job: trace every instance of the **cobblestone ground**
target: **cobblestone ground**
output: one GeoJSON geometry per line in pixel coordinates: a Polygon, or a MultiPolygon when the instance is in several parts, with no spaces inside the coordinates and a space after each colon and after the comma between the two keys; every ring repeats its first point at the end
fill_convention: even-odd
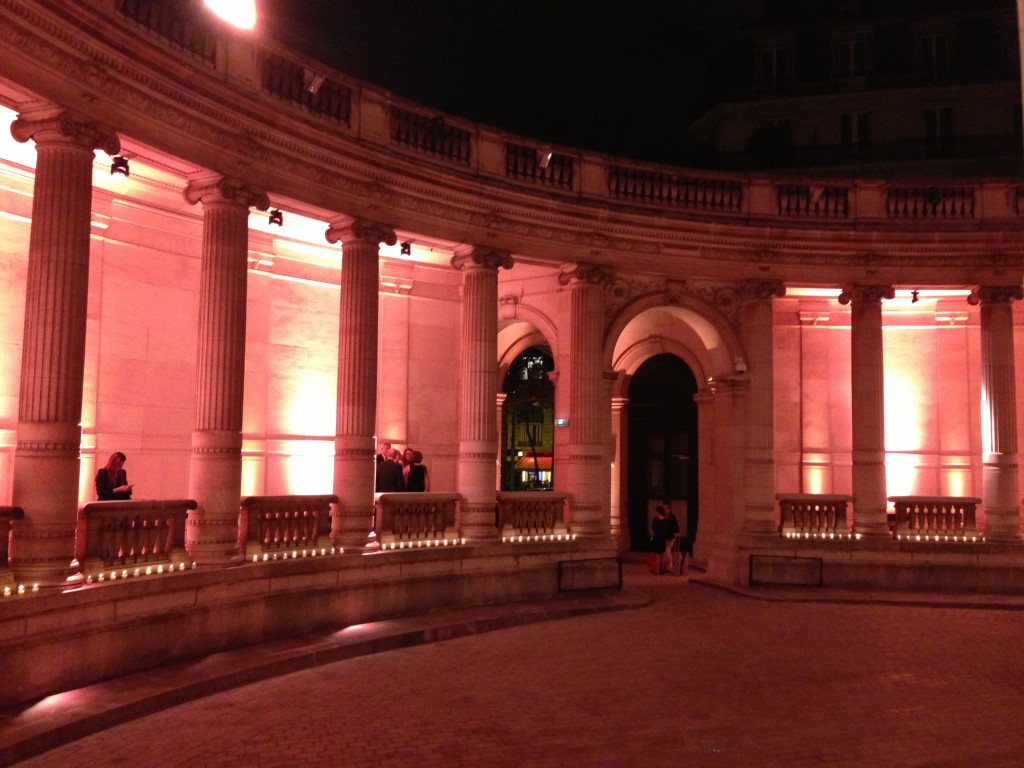
{"type": "Polygon", "coordinates": [[[650,607],[525,626],[341,662],[237,689],[121,725],[24,762],[22,766],[303,766],[729,766],[1024,766],[1024,611],[928,607],[772,602],[742,597],[669,577],[653,577],[634,564],[627,570],[627,586],[654,590],[650,607]]]}

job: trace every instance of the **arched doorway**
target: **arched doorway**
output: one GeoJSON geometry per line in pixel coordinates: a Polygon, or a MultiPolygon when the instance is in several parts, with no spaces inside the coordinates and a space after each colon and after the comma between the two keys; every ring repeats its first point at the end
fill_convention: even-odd
{"type": "Polygon", "coordinates": [[[651,357],[637,368],[629,383],[628,450],[628,476],[627,480],[628,520],[632,551],[645,551],[649,541],[649,525],[655,504],[670,500],[674,513],[687,534],[695,538],[699,515],[698,503],[697,408],[694,397],[697,391],[697,381],[690,367],[676,355],[665,353],[651,357]]]}
{"type": "Polygon", "coordinates": [[[554,386],[549,377],[554,368],[552,356],[547,348],[529,347],[510,364],[502,387],[507,396],[502,407],[502,437],[501,490],[511,491],[530,490],[551,490],[553,485],[554,413],[554,386]]]}

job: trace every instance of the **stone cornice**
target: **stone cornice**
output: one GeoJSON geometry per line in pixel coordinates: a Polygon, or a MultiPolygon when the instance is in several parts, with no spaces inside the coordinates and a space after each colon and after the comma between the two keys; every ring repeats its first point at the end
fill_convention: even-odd
{"type": "MultiPolygon", "coordinates": [[[[1024,271],[1024,254],[1019,221],[981,222],[829,222],[828,226],[746,216],[713,220],[699,212],[640,207],[611,200],[509,189],[503,178],[488,178],[473,169],[449,168],[358,136],[356,128],[323,125],[278,101],[268,110],[267,95],[237,87],[219,72],[156,44],[150,34],[115,23],[100,9],[111,5],[95,0],[67,4],[52,0],[0,0],[0,32],[7,54],[3,76],[39,96],[207,170],[322,208],[328,220],[335,214],[388,222],[405,231],[419,231],[456,243],[473,241],[552,265],[570,260],[613,268],[628,259],[629,269],[673,276],[698,275],[711,279],[759,279],[834,283],[995,284],[1024,271]]],[[[377,92],[372,86],[360,86],[360,93],[377,92]]],[[[392,103],[389,95],[379,92],[383,104],[392,103]]]]}

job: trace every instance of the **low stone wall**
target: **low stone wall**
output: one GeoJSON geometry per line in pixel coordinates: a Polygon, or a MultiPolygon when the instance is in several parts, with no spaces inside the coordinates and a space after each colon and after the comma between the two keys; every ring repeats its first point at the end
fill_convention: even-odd
{"type": "Polygon", "coordinates": [[[836,589],[989,594],[1024,594],[1024,545],[1013,544],[908,542],[884,539],[877,541],[806,541],[780,540],[777,546],[741,546],[734,550],[722,549],[732,560],[732,580],[721,560],[714,579],[744,586],[771,586],[798,585],[836,589]]]}
{"type": "Polygon", "coordinates": [[[223,569],[204,569],[90,585],[64,593],[0,599],[0,706],[18,703],[173,661],[282,637],[451,607],[550,598],[559,592],[559,563],[614,558],[616,554],[610,543],[579,541],[568,543],[508,544],[297,559],[254,563],[223,569]]]}

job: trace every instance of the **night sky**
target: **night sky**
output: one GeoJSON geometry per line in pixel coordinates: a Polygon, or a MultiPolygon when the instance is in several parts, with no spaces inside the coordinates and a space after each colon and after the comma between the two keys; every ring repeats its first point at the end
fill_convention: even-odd
{"type": "Polygon", "coordinates": [[[438,110],[544,141],[627,157],[665,162],[694,163],[700,161],[686,128],[703,94],[709,51],[731,23],[738,0],[403,0],[265,0],[262,7],[270,34],[337,69],[438,110]]]}

